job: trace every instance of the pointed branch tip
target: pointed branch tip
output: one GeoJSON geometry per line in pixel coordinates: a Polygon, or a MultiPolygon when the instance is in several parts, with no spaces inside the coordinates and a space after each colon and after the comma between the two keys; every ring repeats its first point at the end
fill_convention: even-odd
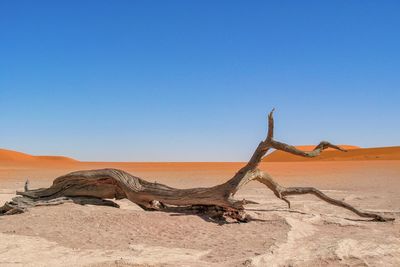
{"type": "Polygon", "coordinates": [[[270,118],[274,117],[273,116],[273,114],[275,110],[275,108],[273,108],[270,112],[268,116],[270,118]]]}
{"type": "Polygon", "coordinates": [[[266,141],[270,142],[273,139],[274,125],[273,113],[275,109],[274,107],[269,114],[268,117],[268,131],[266,139],[266,141]]]}

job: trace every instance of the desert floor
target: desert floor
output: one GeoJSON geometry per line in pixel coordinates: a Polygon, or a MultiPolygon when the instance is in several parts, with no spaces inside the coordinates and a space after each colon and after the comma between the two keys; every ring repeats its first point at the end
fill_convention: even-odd
{"type": "MultiPolygon", "coordinates": [[[[265,186],[253,181],[238,193],[238,197],[258,201],[260,205],[248,205],[248,212],[258,220],[247,223],[217,224],[195,215],[183,215],[144,211],[129,201],[119,201],[121,208],[117,208],[68,204],[50,207],[37,207],[24,214],[0,217],[0,266],[301,266],[400,266],[400,160],[361,161],[261,163],[261,168],[273,175],[277,181],[284,185],[317,187],[333,197],[346,200],[357,207],[372,211],[380,211],[398,220],[387,223],[368,222],[345,210],[325,203],[311,196],[291,196],[292,209],[288,210],[285,203],[274,197],[265,186]]],[[[55,177],[75,170],[111,167],[123,169],[148,180],[183,188],[215,185],[224,181],[234,174],[244,163],[96,163],[78,162],[66,164],[0,164],[0,205],[12,198],[16,190],[22,190],[25,179],[29,177],[31,188],[49,186],[55,177]]]]}

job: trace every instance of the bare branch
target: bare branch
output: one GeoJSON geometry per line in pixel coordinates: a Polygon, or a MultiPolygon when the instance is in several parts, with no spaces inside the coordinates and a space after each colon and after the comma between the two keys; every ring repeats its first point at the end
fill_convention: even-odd
{"type": "Polygon", "coordinates": [[[333,205],[341,207],[351,211],[361,217],[371,218],[375,221],[382,221],[380,222],[393,221],[395,218],[387,218],[375,213],[366,212],[362,211],[343,201],[332,198],[328,196],[319,190],[313,187],[284,187],[275,182],[270,175],[261,171],[258,171],[254,179],[264,184],[273,191],[276,196],[284,201],[288,204],[290,209],[290,203],[286,196],[293,195],[312,194],[316,196],[322,200],[333,205]]]}
{"type": "Polygon", "coordinates": [[[273,140],[271,142],[271,147],[277,150],[285,151],[286,152],[296,155],[306,157],[314,157],[319,156],[322,151],[328,148],[331,148],[345,152],[347,152],[348,151],[344,149],[325,141],[320,142],[312,151],[304,151],[297,148],[291,145],[277,141],[273,140]]]}
{"type": "Polygon", "coordinates": [[[268,117],[268,130],[267,137],[265,141],[265,142],[269,143],[273,138],[274,132],[274,121],[273,114],[275,110],[274,107],[269,114],[268,117]]]}
{"type": "Polygon", "coordinates": [[[283,196],[291,195],[312,194],[325,201],[330,204],[345,208],[346,209],[353,212],[354,213],[361,217],[370,218],[371,218],[375,221],[379,221],[383,222],[388,221],[393,221],[394,219],[395,218],[391,218],[383,217],[379,215],[374,213],[366,212],[360,210],[343,201],[331,198],[319,190],[313,187],[287,187],[282,193],[283,196]]]}

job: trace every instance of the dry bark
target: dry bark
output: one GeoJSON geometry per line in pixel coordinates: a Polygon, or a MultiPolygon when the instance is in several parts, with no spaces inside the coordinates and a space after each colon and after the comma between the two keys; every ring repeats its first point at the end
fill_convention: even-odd
{"type": "Polygon", "coordinates": [[[18,196],[0,208],[0,214],[7,215],[25,212],[31,206],[56,205],[68,202],[83,204],[105,205],[119,207],[109,199],[121,199],[126,198],[140,206],[145,210],[157,210],[162,211],[207,214],[211,219],[216,220],[229,218],[245,222],[249,219],[244,210],[245,204],[258,204],[251,201],[234,199],[234,195],[241,187],[251,181],[255,180],[267,186],[280,199],[286,202],[290,209],[290,203],[286,196],[295,195],[312,194],[329,203],[349,210],[361,217],[370,218],[374,221],[391,221],[395,218],[387,218],[375,213],[362,211],[345,202],[331,198],[316,188],[310,187],[284,187],[275,182],[270,175],[258,169],[258,165],[269,150],[274,149],[305,157],[317,157],[325,148],[331,148],[343,151],[345,150],[324,140],[310,152],[303,151],[293,146],[274,140],[273,135],[274,129],[273,110],[268,117],[268,133],[266,138],[259,144],[248,163],[242,168],[229,180],[222,184],[206,188],[180,189],[157,183],[152,183],[121,170],[114,169],[84,170],[70,173],[55,179],[52,186],[48,188],[29,190],[26,183],[25,192],[17,192],[18,196]]]}

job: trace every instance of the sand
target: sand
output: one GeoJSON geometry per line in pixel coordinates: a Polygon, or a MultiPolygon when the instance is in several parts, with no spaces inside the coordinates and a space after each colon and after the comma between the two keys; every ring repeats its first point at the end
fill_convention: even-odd
{"type": "MultiPolygon", "coordinates": [[[[356,161],[282,162],[266,162],[261,164],[261,168],[269,172],[283,185],[316,186],[331,196],[342,199],[367,210],[384,211],[387,216],[395,216],[397,221],[389,223],[366,222],[348,211],[326,204],[311,196],[300,196],[290,197],[294,207],[289,211],[284,202],[277,199],[261,184],[252,181],[237,196],[257,201],[260,205],[248,205],[248,212],[258,220],[245,224],[216,224],[198,216],[144,211],[134,204],[126,200],[119,201],[121,208],[82,206],[71,204],[49,207],[37,207],[24,214],[0,217],[0,266],[303,266],[400,266],[400,160],[376,160],[356,161]]],[[[74,170],[110,167],[120,168],[147,179],[183,188],[214,185],[223,182],[245,163],[112,163],[82,162],[67,160],[53,160],[54,164],[49,164],[49,159],[23,161],[17,160],[0,161],[0,205],[14,196],[14,192],[23,188],[24,181],[28,176],[32,187],[49,186],[55,177],[74,170]]]]}

